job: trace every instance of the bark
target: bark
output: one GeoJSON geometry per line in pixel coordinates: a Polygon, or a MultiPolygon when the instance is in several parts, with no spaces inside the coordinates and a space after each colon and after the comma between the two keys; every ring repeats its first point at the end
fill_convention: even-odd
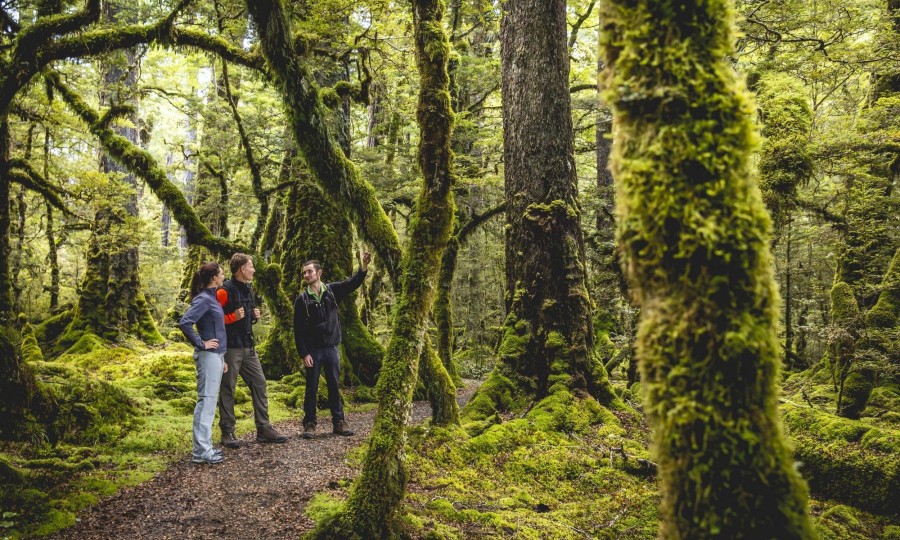
{"type": "Polygon", "coordinates": [[[405,429],[411,409],[411,401],[418,373],[418,366],[424,346],[427,315],[431,311],[440,257],[449,237],[453,213],[452,187],[454,180],[450,147],[453,118],[450,101],[447,65],[450,47],[442,22],[445,5],[439,0],[414,0],[413,10],[417,65],[421,80],[417,116],[420,128],[419,162],[424,178],[424,186],[418,197],[401,265],[402,271],[400,296],[392,323],[392,334],[377,388],[379,407],[360,475],[343,510],[319,527],[313,536],[321,538],[389,538],[398,536],[400,521],[400,506],[405,493],[408,476],[403,457],[405,449],[405,429]]]}
{"type": "MultiPolygon", "coordinates": [[[[590,303],[586,284],[584,245],[580,221],[581,209],[578,199],[568,79],[569,59],[566,38],[565,2],[561,0],[511,0],[505,3],[501,29],[501,50],[506,212],[506,316],[494,377],[510,380],[526,401],[539,400],[556,391],[566,389],[595,397],[601,404],[620,406],[602,365],[594,355],[590,303]]],[[[500,395],[487,395],[496,385],[482,385],[466,414],[488,416],[496,412],[485,403],[491,401],[495,410],[504,408],[500,395]]]]}
{"type": "Polygon", "coordinates": [[[637,342],[645,407],[652,428],[661,484],[660,538],[816,538],[807,507],[806,486],[798,474],[776,412],[779,350],[776,330],[779,302],[772,270],[769,242],[770,221],[748,163],[754,147],[753,109],[746,91],[729,62],[734,40],[731,1],[692,2],[612,0],[603,4],[601,41],[607,70],[603,75],[604,97],[614,111],[612,171],[617,183],[618,237],[624,253],[624,265],[642,311],[637,342]]]}

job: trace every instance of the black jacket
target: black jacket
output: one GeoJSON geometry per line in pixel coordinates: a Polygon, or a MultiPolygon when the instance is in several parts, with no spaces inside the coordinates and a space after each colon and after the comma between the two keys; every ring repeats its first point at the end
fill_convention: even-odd
{"type": "Polygon", "coordinates": [[[342,337],[338,314],[337,302],[342,300],[362,284],[366,275],[366,271],[360,269],[352,277],[343,281],[328,283],[319,301],[306,290],[297,297],[294,303],[294,317],[293,324],[295,344],[301,359],[309,354],[311,349],[336,345],[340,343],[342,337]]]}
{"type": "Polygon", "coordinates": [[[224,282],[222,287],[217,291],[217,298],[222,306],[225,316],[225,326],[228,342],[228,348],[253,348],[255,344],[252,327],[256,320],[253,314],[253,310],[255,306],[253,291],[247,284],[235,279],[229,279],[224,282]],[[244,318],[235,321],[234,312],[241,307],[244,307],[244,318]]]}

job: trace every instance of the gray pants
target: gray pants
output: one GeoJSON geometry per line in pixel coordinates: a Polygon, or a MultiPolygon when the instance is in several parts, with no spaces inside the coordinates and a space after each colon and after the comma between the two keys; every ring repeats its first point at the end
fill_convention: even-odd
{"type": "Polygon", "coordinates": [[[211,458],[213,454],[212,435],[212,429],[216,408],[216,400],[223,374],[223,355],[210,351],[199,351],[194,353],[194,358],[196,370],[198,399],[195,408],[193,422],[193,456],[200,458],[211,458]]]}
{"type": "Polygon", "coordinates": [[[254,412],[255,425],[258,430],[269,425],[267,391],[266,380],[258,357],[254,348],[228,348],[225,354],[225,362],[228,366],[228,372],[224,374],[222,378],[219,399],[220,427],[222,431],[234,431],[236,420],[234,409],[234,395],[238,374],[241,376],[250,389],[254,412]]]}

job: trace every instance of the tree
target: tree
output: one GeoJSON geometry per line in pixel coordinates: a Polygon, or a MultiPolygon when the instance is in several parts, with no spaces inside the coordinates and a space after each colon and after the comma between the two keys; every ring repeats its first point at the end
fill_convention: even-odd
{"type": "Polygon", "coordinates": [[[618,237],[624,252],[624,265],[642,310],[637,343],[645,407],[651,423],[661,482],[661,538],[814,538],[816,534],[807,509],[805,485],[799,476],[778,422],[776,386],[779,361],[777,334],[778,297],[770,265],[769,236],[770,221],[749,169],[754,144],[751,103],[727,59],[734,42],[730,1],[701,2],[653,0],[638,3],[614,0],[605,4],[602,12],[605,96],[614,113],[613,175],[617,183],[618,237]]]}
{"type": "Polygon", "coordinates": [[[564,1],[511,0],[505,3],[501,28],[501,43],[506,216],[506,314],[496,367],[464,412],[468,419],[484,419],[512,405],[502,396],[512,390],[520,406],[555,393],[569,393],[596,398],[602,405],[621,405],[613,392],[604,369],[593,353],[593,335],[589,295],[586,286],[584,245],[581,228],[574,155],[568,80],[569,67],[564,1]]]}

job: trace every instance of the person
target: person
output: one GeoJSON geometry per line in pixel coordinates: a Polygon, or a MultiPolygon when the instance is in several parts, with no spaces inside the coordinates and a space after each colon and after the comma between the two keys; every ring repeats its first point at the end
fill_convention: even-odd
{"type": "Polygon", "coordinates": [[[223,311],[216,298],[216,290],[222,285],[224,274],[221,267],[215,262],[209,262],[202,265],[193,276],[190,291],[191,304],[179,322],[179,327],[189,342],[193,344],[195,349],[193,355],[196,370],[198,399],[195,407],[193,423],[193,441],[192,462],[196,464],[217,464],[225,461],[221,451],[212,446],[212,426],[215,415],[217,398],[223,373],[229,368],[223,360],[227,345],[223,311]]]}
{"type": "Polygon", "coordinates": [[[236,449],[240,444],[235,434],[234,396],[238,374],[250,388],[256,428],[256,441],[264,443],[283,443],[288,439],[271,425],[268,415],[267,384],[255,347],[253,325],[260,319],[260,309],[255,306],[254,295],[250,285],[255,273],[252,257],[242,253],[235,253],[229,263],[232,276],[216,293],[218,301],[223,309],[228,346],[224,356],[228,371],[222,378],[219,403],[221,438],[223,446],[236,449]]]}
{"type": "Polygon", "coordinates": [[[293,325],[296,348],[304,363],[306,380],[302,437],[308,439],[314,437],[317,424],[316,400],[320,373],[324,373],[328,390],[328,404],[332,415],[333,433],[344,436],[354,435],[344,418],[343,405],[338,386],[340,363],[339,346],[341,339],[341,329],[338,317],[338,303],[361,285],[365,278],[371,254],[364,251],[359,270],[347,280],[325,284],[321,282],[322,268],[318,260],[307,260],[302,267],[302,276],[307,288],[295,299],[293,325]]]}

